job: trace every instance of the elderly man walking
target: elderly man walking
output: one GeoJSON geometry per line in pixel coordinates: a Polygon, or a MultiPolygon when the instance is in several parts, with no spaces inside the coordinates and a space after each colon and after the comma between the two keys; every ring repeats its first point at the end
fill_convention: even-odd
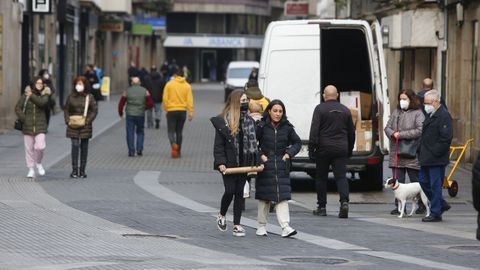
{"type": "Polygon", "coordinates": [[[131,81],[132,85],[124,92],[118,106],[118,112],[120,117],[123,117],[124,106],[126,105],[126,135],[128,150],[128,156],[131,157],[135,156],[135,151],[139,157],[143,155],[144,134],[145,111],[153,107],[153,101],[149,91],[142,87],[139,77],[132,77],[131,81]],[[137,135],[136,146],[134,142],[134,132],[137,135]]]}
{"type": "Polygon", "coordinates": [[[350,110],[345,106],[338,102],[338,93],[336,87],[332,85],[327,85],[324,90],[323,95],[325,102],[317,105],[314,111],[310,130],[309,147],[309,156],[316,161],[316,187],[318,208],[313,211],[313,215],[326,216],[326,197],[329,168],[331,165],[340,197],[341,204],[338,218],[348,218],[349,186],[346,176],[346,165],[348,157],[352,155],[355,139],[355,131],[350,110]]]}
{"type": "Polygon", "coordinates": [[[442,185],[446,166],[449,162],[450,145],[453,137],[452,122],[450,114],[441,103],[440,95],[437,90],[431,90],[425,93],[424,102],[424,109],[426,113],[426,118],[424,122],[419,153],[420,173],[419,178],[421,186],[431,203],[431,212],[430,216],[425,217],[421,220],[424,222],[438,222],[442,221],[442,213],[450,209],[450,205],[443,199],[442,192],[442,185]]]}

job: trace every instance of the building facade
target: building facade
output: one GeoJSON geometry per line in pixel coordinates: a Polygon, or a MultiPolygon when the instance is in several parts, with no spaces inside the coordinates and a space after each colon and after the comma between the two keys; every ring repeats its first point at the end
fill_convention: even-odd
{"type": "Polygon", "coordinates": [[[260,0],[175,0],[171,10],[167,15],[167,35],[164,44],[166,49],[167,61],[170,63],[174,62],[180,66],[186,65],[191,70],[194,81],[224,81],[226,67],[230,61],[247,60],[259,61],[263,40],[263,35],[269,21],[278,17],[283,6],[278,1],[260,0]]]}
{"type": "Polygon", "coordinates": [[[21,38],[22,40],[21,32],[23,16],[22,5],[16,1],[0,1],[0,133],[13,128],[13,124],[16,118],[14,111],[16,103],[20,96],[21,82],[20,84],[21,76],[21,38]]]}
{"type": "Polygon", "coordinates": [[[480,13],[479,2],[466,0],[462,1],[453,0],[437,1],[404,1],[400,2],[391,0],[375,1],[362,0],[356,1],[346,1],[340,1],[346,3],[351,7],[350,11],[351,17],[373,20],[377,19],[381,22],[384,39],[384,50],[387,66],[390,98],[392,106],[396,106],[399,89],[408,89],[418,90],[421,86],[423,78],[429,77],[434,80],[434,88],[441,91],[453,120],[454,134],[453,145],[463,145],[468,139],[473,138],[473,143],[466,151],[464,161],[473,162],[480,150],[480,125],[478,125],[477,113],[480,109],[479,105],[478,82],[480,74],[477,65],[479,57],[477,50],[479,43],[478,37],[479,33],[478,20],[480,13]]]}

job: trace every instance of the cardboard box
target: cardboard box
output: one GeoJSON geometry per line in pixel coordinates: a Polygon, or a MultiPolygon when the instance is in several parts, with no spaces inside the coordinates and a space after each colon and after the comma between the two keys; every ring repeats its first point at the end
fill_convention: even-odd
{"type": "Polygon", "coordinates": [[[352,116],[352,120],[355,128],[357,126],[358,116],[358,110],[354,109],[350,109],[351,114],[352,116]]]}
{"type": "Polygon", "coordinates": [[[357,117],[358,121],[371,119],[372,103],[372,95],[369,93],[357,91],[352,91],[348,92],[340,92],[340,103],[344,105],[350,109],[353,109],[358,111],[357,117]]]}
{"type": "Polygon", "coordinates": [[[356,132],[356,138],[355,145],[353,151],[371,151],[372,149],[372,131],[358,130],[356,132]]]}
{"type": "Polygon", "coordinates": [[[363,120],[367,120],[371,119],[372,103],[372,94],[364,92],[360,92],[360,97],[361,115],[361,119],[363,120]]]}
{"type": "Polygon", "coordinates": [[[363,120],[359,122],[357,122],[356,129],[360,131],[372,131],[372,120],[363,120]]]}
{"type": "Polygon", "coordinates": [[[356,151],[366,151],[365,138],[365,131],[363,131],[357,130],[356,133],[356,151]]]}

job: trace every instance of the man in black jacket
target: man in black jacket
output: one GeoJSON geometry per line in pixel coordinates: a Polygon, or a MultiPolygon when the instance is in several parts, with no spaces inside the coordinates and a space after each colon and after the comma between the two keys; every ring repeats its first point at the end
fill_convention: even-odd
{"type": "Polygon", "coordinates": [[[340,207],[339,218],[348,218],[349,186],[346,177],[346,165],[348,157],[351,156],[355,141],[355,131],[350,110],[342,104],[338,102],[338,93],[336,87],[332,85],[327,85],[323,92],[324,102],[316,106],[313,115],[310,131],[309,146],[309,156],[316,161],[316,173],[317,209],[313,211],[313,215],[326,216],[326,196],[329,166],[332,166],[335,179],[340,198],[340,207]]]}
{"type": "Polygon", "coordinates": [[[440,93],[436,90],[432,90],[425,93],[424,104],[424,109],[426,113],[426,118],[423,125],[419,154],[420,172],[419,178],[421,186],[431,203],[431,212],[430,216],[422,218],[422,222],[437,222],[442,221],[442,213],[450,209],[450,205],[443,199],[442,192],[442,185],[445,172],[445,168],[449,163],[450,145],[453,137],[452,122],[451,116],[444,106],[440,103],[440,93]]]}
{"type": "Polygon", "coordinates": [[[479,154],[473,168],[472,177],[472,195],[474,208],[479,212],[477,216],[477,235],[476,233],[477,240],[480,240],[480,152],[479,154]]]}
{"type": "Polygon", "coordinates": [[[154,102],[154,107],[146,112],[147,116],[147,127],[152,129],[153,125],[153,110],[155,113],[155,128],[158,129],[160,128],[160,123],[162,111],[162,107],[163,91],[167,81],[157,70],[157,68],[154,64],[151,68],[150,74],[145,77],[145,87],[151,94],[152,98],[154,102]]]}

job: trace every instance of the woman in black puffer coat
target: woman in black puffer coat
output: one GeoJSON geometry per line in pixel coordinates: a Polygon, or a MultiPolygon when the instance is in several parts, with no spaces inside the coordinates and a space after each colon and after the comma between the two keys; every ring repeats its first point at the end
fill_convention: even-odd
{"type": "Polygon", "coordinates": [[[288,237],[296,234],[295,230],[289,226],[289,215],[288,200],[291,199],[291,191],[289,171],[290,158],[294,156],[300,151],[301,145],[301,141],[299,137],[296,133],[292,124],[287,120],[285,107],[282,101],[278,100],[272,100],[265,110],[263,121],[258,124],[257,133],[257,138],[259,142],[259,152],[261,160],[264,162],[265,168],[263,172],[259,173],[255,184],[256,190],[255,198],[259,200],[258,205],[258,221],[259,225],[256,234],[260,236],[267,236],[266,227],[270,201],[276,203],[276,212],[279,223],[282,228],[282,237],[288,237]]]}

